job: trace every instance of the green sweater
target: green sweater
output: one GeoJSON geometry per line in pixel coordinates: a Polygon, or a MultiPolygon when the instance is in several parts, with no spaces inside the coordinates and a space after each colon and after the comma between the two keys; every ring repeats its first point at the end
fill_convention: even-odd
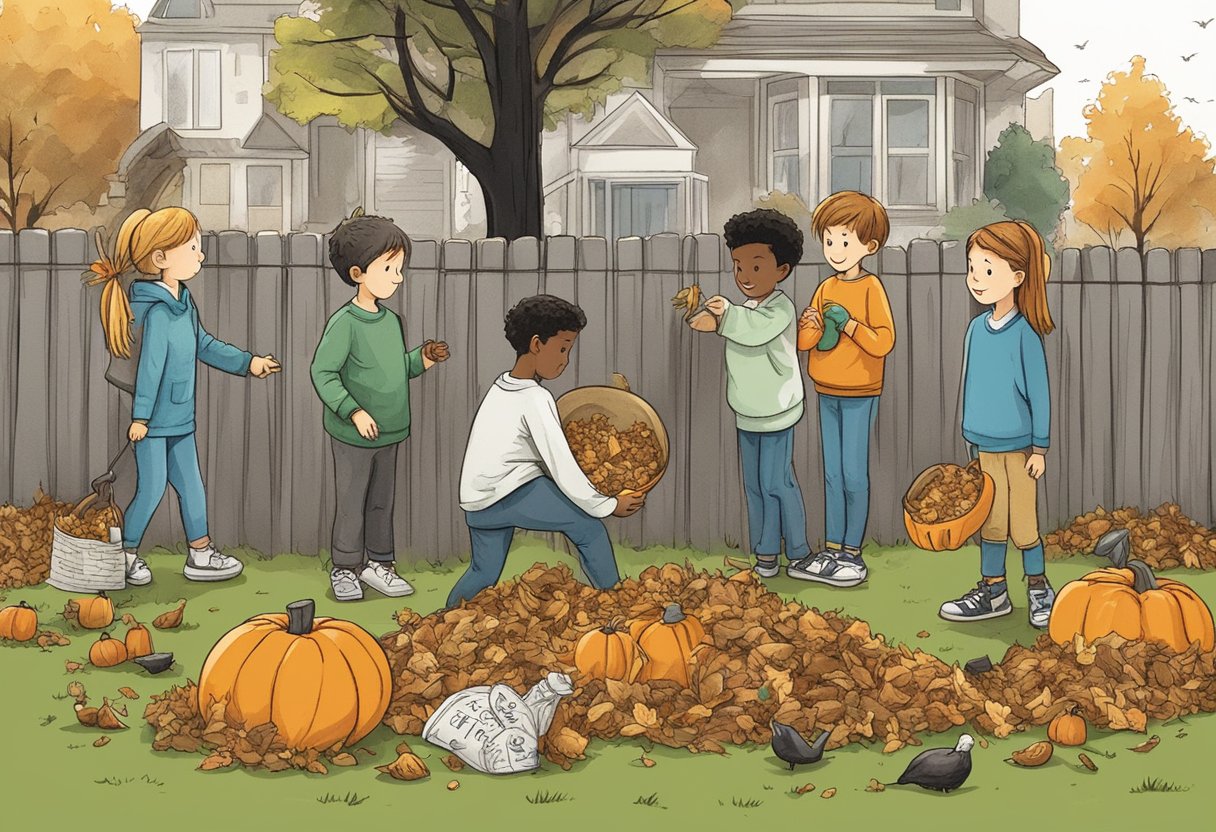
{"type": "Polygon", "coordinates": [[[317,348],[311,367],[312,383],[325,407],[324,428],[334,439],[358,447],[383,447],[401,442],[410,435],[409,380],[420,376],[424,370],[421,346],[407,353],[401,319],[383,306],[375,313],[367,312],[350,302],[342,306],[330,317],[317,348]],[[362,438],[350,417],[361,408],[375,420],[379,430],[378,438],[370,441],[362,438]]]}
{"type": "Polygon", "coordinates": [[[793,426],[803,415],[805,394],[796,350],[797,312],[791,300],[781,291],[775,290],[756,307],[729,305],[719,322],[718,333],[726,340],[727,402],[735,414],[738,429],[758,433],[778,432],[793,426]]]}

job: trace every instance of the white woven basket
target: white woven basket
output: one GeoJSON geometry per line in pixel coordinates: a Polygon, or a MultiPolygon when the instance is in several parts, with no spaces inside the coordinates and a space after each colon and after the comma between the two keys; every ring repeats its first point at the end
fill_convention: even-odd
{"type": "Polygon", "coordinates": [[[56,522],[53,532],[50,575],[46,583],[58,589],[71,592],[93,593],[105,590],[120,590],[126,588],[126,559],[121,542],[113,543],[81,538],[63,532],[56,522]]]}

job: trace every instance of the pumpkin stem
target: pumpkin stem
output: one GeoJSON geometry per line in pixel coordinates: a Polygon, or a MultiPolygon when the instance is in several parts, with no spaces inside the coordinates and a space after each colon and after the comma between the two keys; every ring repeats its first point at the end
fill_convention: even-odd
{"type": "Polygon", "coordinates": [[[1134,588],[1137,593],[1141,594],[1158,588],[1154,573],[1148,564],[1139,560],[1132,560],[1126,564],[1127,568],[1131,569],[1135,575],[1134,588]]]}
{"type": "Polygon", "coordinates": [[[679,603],[671,603],[665,609],[662,618],[663,624],[675,624],[685,619],[685,615],[679,603]]]}
{"type": "Polygon", "coordinates": [[[306,635],[312,631],[315,612],[315,602],[311,599],[306,599],[287,604],[287,611],[289,623],[287,633],[294,635],[306,635]]]}
{"type": "Polygon", "coordinates": [[[1130,534],[1127,529],[1119,529],[1105,533],[1095,545],[1094,554],[1100,557],[1108,557],[1117,568],[1126,568],[1130,551],[1130,545],[1129,540],[1130,534]]]}

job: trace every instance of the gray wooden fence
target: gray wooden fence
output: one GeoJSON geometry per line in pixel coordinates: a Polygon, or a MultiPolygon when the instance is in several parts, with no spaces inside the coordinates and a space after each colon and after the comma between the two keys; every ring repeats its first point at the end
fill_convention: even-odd
{"type": "MultiPolygon", "coordinates": [[[[467,431],[482,395],[514,357],[501,332],[504,312],[521,298],[545,291],[579,303],[589,320],[566,375],[550,386],[556,396],[577,385],[605,383],[612,371],[621,371],[662,416],[673,439],[669,473],[636,518],[610,521],[618,542],[714,548],[747,539],[732,415],[724,402],[723,342],[687,331],[667,302],[681,287],[697,281],[707,294],[735,295],[729,257],[717,235],[618,240],[612,259],[604,238],[417,242],[405,287],[390,304],[404,315],[408,340],[447,339],[453,358],[424,375],[413,387],[414,432],[400,458],[397,516],[398,545],[405,556],[442,562],[468,550],[456,489],[467,431]]],[[[1099,504],[1152,506],[1172,499],[1203,523],[1213,522],[1213,410],[1216,406],[1216,251],[1151,251],[1143,264],[1133,250],[1094,249],[1061,251],[1048,290],[1058,330],[1045,340],[1052,384],[1052,445],[1041,500],[1045,529],[1099,504]]],[[[222,545],[244,544],[266,552],[327,550],[333,503],[332,462],[308,368],[325,320],[352,293],[328,267],[321,235],[224,232],[205,236],[206,268],[191,287],[208,330],[225,341],[282,359],[285,372],[264,382],[203,369],[198,390],[198,440],[214,535],[222,545]]],[[[80,497],[124,440],[130,406],[102,378],[107,361],[97,310],[100,290],[83,288],[79,274],[95,254],[85,231],[0,233],[0,502],[26,502],[38,484],[66,499],[80,497]]],[[[897,342],[888,362],[873,448],[870,536],[883,544],[905,538],[899,498],[916,473],[933,462],[964,459],[957,406],[963,333],[974,308],[964,287],[965,255],[961,244],[917,240],[908,249],[886,248],[874,259],[896,315],[897,342]]],[[[809,414],[797,430],[796,467],[807,503],[812,538],[821,538],[823,493],[814,392],[808,381],[809,414]]],[[[783,289],[802,307],[827,269],[814,246],[783,289]]],[[[146,543],[175,543],[183,538],[174,499],[163,501],[146,543]]],[[[129,463],[122,470],[118,492],[128,500],[133,479],[129,463]]]]}

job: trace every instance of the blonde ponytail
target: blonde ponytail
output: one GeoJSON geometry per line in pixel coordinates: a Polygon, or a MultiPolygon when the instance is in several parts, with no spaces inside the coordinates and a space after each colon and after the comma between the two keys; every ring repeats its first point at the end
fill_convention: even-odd
{"type": "Polygon", "coordinates": [[[129,359],[131,352],[133,315],[127,295],[121,284],[121,276],[134,269],[145,275],[158,276],[159,271],[152,262],[152,253],[174,248],[187,242],[200,231],[199,223],[192,213],[180,207],[169,207],[153,212],[140,208],[126,218],[119,229],[110,254],[106,254],[100,232],[96,237],[99,258],[83,276],[89,286],[104,284],[100,304],[100,314],[107,347],[112,355],[129,359]]]}
{"type": "Polygon", "coordinates": [[[1032,328],[1041,336],[1049,335],[1054,329],[1047,301],[1046,286],[1051,266],[1045,243],[1035,228],[1025,221],[1004,221],[985,226],[973,233],[967,241],[967,250],[977,247],[991,252],[1008,263],[1014,271],[1021,271],[1025,276],[1022,284],[1014,289],[1015,304],[1032,328]]]}

